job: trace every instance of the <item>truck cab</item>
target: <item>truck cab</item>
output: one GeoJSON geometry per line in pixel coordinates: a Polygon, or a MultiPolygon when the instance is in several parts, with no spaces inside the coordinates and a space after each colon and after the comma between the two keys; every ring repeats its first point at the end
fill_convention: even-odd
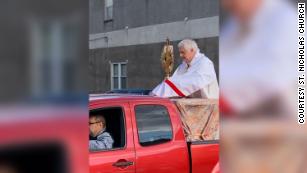
{"type": "Polygon", "coordinates": [[[129,95],[107,94],[90,95],[90,114],[103,114],[106,120],[106,131],[113,137],[114,141],[113,148],[108,150],[95,151],[91,151],[89,155],[90,173],[108,172],[155,173],[167,173],[171,172],[182,173],[188,173],[192,172],[199,173],[211,172],[218,160],[218,141],[210,141],[188,142],[185,137],[178,109],[171,100],[164,98],[145,96],[129,95]]]}

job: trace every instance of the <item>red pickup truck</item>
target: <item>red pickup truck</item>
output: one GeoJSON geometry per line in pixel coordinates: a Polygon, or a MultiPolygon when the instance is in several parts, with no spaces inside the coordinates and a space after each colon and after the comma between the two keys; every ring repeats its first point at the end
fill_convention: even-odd
{"type": "Polygon", "coordinates": [[[106,131],[110,133],[114,140],[113,149],[91,152],[89,155],[90,173],[112,173],[116,172],[147,173],[210,173],[218,161],[219,145],[217,140],[191,142],[187,142],[185,137],[179,112],[175,104],[169,99],[156,97],[146,96],[106,94],[96,94],[90,95],[89,109],[91,114],[99,114],[104,115],[106,122],[106,131]]]}

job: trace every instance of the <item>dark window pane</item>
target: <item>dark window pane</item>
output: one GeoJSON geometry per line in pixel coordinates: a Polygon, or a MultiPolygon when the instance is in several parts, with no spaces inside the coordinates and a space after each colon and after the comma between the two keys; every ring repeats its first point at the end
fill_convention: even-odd
{"type": "Polygon", "coordinates": [[[121,89],[126,89],[127,87],[126,77],[122,77],[121,80],[121,89]]]}
{"type": "MultiPolygon", "coordinates": [[[[114,142],[112,148],[113,149],[122,149],[125,147],[126,143],[126,134],[125,130],[126,130],[124,118],[124,113],[122,108],[118,107],[101,107],[97,109],[90,110],[90,117],[97,115],[103,115],[106,121],[106,127],[105,131],[109,133],[111,136],[114,142]]],[[[93,149],[89,148],[90,152],[94,152],[106,150],[110,149],[98,148],[93,149]]],[[[89,135],[89,139],[92,140],[97,140],[97,137],[89,135]]],[[[88,121],[91,122],[91,120],[88,121]]]]}
{"type": "Polygon", "coordinates": [[[43,88],[42,88],[44,92],[49,94],[50,93],[52,89],[51,87],[52,87],[51,83],[52,79],[52,75],[51,72],[52,72],[51,68],[51,64],[50,60],[46,58],[47,59],[43,59],[41,67],[40,68],[42,69],[40,69],[42,73],[43,80],[42,85],[43,83],[43,88]]]}
{"type": "Polygon", "coordinates": [[[105,7],[108,7],[113,6],[113,0],[105,0],[105,7]]]}
{"type": "Polygon", "coordinates": [[[121,76],[123,77],[127,77],[127,69],[126,66],[127,68],[126,64],[121,64],[121,76]]]}
{"type": "Polygon", "coordinates": [[[113,6],[109,6],[111,7],[106,7],[106,20],[112,19],[113,17],[113,6]]]}
{"type": "Polygon", "coordinates": [[[113,64],[113,76],[116,77],[118,76],[118,64],[113,64]]]}
{"type": "Polygon", "coordinates": [[[113,77],[113,88],[115,89],[119,89],[118,78],[119,77],[113,77]]]}
{"type": "Polygon", "coordinates": [[[137,124],[138,129],[139,141],[142,146],[146,146],[151,145],[162,143],[169,141],[172,139],[172,132],[170,118],[167,110],[164,106],[158,105],[140,105],[135,108],[137,124]]]}
{"type": "Polygon", "coordinates": [[[108,20],[113,18],[113,0],[105,0],[105,20],[108,20]]]}

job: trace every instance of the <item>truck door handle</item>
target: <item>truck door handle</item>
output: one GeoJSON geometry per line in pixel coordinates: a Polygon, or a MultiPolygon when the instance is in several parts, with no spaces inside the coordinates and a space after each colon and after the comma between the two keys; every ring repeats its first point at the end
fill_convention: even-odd
{"type": "Polygon", "coordinates": [[[119,160],[115,163],[111,166],[122,168],[125,168],[129,166],[133,165],[133,162],[125,160],[126,159],[121,159],[119,160]]]}

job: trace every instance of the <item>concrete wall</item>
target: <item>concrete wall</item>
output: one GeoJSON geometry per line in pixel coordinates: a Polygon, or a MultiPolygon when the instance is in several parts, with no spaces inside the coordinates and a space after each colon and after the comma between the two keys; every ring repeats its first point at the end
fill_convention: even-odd
{"type": "Polygon", "coordinates": [[[127,25],[129,28],[133,28],[142,26],[166,23],[173,21],[183,21],[186,16],[190,19],[195,19],[207,17],[218,16],[219,14],[219,1],[215,0],[113,0],[113,21],[104,22],[104,0],[90,0],[89,2],[90,12],[90,16],[89,25],[90,34],[106,32],[110,31],[124,29],[127,25]]]}
{"type": "Polygon", "coordinates": [[[158,43],[165,42],[166,38],[168,38],[173,41],[181,40],[187,38],[195,38],[193,39],[201,38],[205,38],[214,37],[218,36],[219,32],[219,19],[218,15],[213,17],[209,17],[197,19],[193,19],[185,21],[178,21],[161,24],[149,25],[135,28],[131,28],[113,31],[101,33],[94,34],[90,34],[90,38],[89,48],[91,49],[111,47],[129,46],[133,45],[146,44],[158,43]]]}

